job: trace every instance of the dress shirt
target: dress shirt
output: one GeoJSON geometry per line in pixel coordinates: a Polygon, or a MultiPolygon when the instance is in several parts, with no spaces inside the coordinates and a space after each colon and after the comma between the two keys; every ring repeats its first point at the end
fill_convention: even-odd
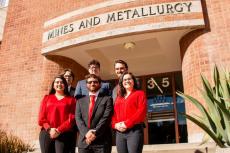
{"type": "MultiPolygon", "coordinates": [[[[88,92],[86,80],[81,80],[79,81],[78,81],[75,91],[74,96],[77,100],[88,95],[89,95],[89,90],[88,92]]],[[[102,81],[101,83],[101,87],[99,91],[105,95],[106,95],[110,96],[111,94],[110,84],[106,82],[102,81]]]]}
{"type": "Polygon", "coordinates": [[[99,90],[95,93],[89,92],[89,96],[94,95],[95,97],[95,103],[99,94],[99,90]]]}

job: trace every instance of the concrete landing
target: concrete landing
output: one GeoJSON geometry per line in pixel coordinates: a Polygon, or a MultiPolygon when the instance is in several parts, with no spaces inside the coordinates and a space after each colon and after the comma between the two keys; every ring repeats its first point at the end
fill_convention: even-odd
{"type": "MultiPolygon", "coordinates": [[[[143,152],[144,153],[215,153],[216,151],[216,145],[213,143],[209,143],[202,145],[200,145],[196,143],[183,143],[179,144],[170,144],[152,145],[144,145],[143,152]]],[[[112,151],[112,153],[117,153],[116,148],[117,147],[113,146],[112,151]]],[[[32,153],[41,153],[39,148],[38,148],[32,153]]],[[[76,149],[76,153],[77,153],[77,147],[76,149]]]]}
{"type": "MultiPolygon", "coordinates": [[[[143,153],[215,153],[216,147],[217,146],[213,143],[210,143],[203,145],[187,143],[183,143],[181,144],[170,144],[152,145],[145,145],[143,149],[143,153]]],[[[116,153],[115,151],[114,153],[116,153]]]]}

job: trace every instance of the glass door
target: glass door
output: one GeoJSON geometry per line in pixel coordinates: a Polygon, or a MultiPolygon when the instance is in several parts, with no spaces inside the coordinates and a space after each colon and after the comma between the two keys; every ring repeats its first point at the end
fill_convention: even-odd
{"type": "Polygon", "coordinates": [[[145,77],[145,87],[148,103],[148,144],[167,144],[172,143],[187,142],[187,130],[186,123],[184,117],[178,115],[178,110],[185,113],[184,100],[176,96],[175,91],[178,90],[183,91],[182,77],[180,72],[173,72],[175,73],[160,74],[156,75],[152,75],[145,77]],[[183,135],[183,140],[182,138],[183,135]]]}

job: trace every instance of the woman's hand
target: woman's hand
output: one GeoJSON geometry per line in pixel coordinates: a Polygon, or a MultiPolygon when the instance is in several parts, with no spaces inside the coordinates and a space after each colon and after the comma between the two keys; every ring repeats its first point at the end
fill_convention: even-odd
{"type": "Polygon", "coordinates": [[[49,133],[50,135],[51,140],[52,139],[57,138],[60,134],[56,128],[51,128],[49,133]]]}
{"type": "Polygon", "coordinates": [[[123,123],[125,122],[119,122],[115,124],[115,129],[121,132],[123,132],[127,130],[127,128],[125,124],[123,123]]]}

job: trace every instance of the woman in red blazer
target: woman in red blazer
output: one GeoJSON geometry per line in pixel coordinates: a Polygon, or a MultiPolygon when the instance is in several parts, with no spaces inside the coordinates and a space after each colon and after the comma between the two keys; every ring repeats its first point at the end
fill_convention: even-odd
{"type": "Polygon", "coordinates": [[[76,141],[75,136],[76,135],[73,130],[73,127],[75,123],[75,112],[76,102],[74,98],[69,95],[67,82],[63,76],[59,75],[55,77],[55,78],[52,84],[51,89],[48,95],[44,96],[41,104],[38,123],[41,127],[41,131],[39,136],[39,140],[42,153],[72,153],[75,149],[75,145],[76,141]]]}
{"type": "Polygon", "coordinates": [[[119,82],[119,94],[115,101],[114,108],[114,114],[112,120],[112,126],[116,131],[116,144],[118,153],[140,153],[142,152],[144,137],[143,129],[147,111],[147,102],[145,94],[142,90],[138,90],[138,87],[137,82],[133,74],[129,72],[126,72],[120,77],[119,82]]]}

